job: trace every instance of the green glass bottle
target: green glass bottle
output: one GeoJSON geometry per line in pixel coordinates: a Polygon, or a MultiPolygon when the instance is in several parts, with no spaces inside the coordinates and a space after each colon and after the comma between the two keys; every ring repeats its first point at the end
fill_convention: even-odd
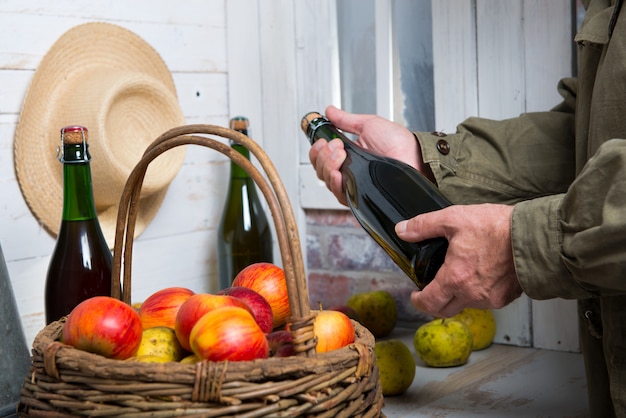
{"type": "Polygon", "coordinates": [[[63,207],[61,224],[54,250],[52,254],[47,274],[45,289],[45,314],[47,325],[70,313],[73,308],[84,300],[97,295],[111,295],[112,255],[100,227],[94,202],[90,166],[90,156],[87,143],[88,131],[84,126],[70,126],[61,129],[61,145],[59,149],[59,159],[63,165],[63,207]]]}
{"type": "MultiPolygon", "coordinates": [[[[228,193],[218,230],[217,239],[219,286],[220,290],[231,286],[234,278],[244,267],[256,262],[273,262],[273,251],[271,230],[256,189],[256,185],[246,171],[233,161],[231,161],[230,178],[228,193]]],[[[248,136],[249,120],[244,117],[233,117],[230,122],[230,128],[248,136]]],[[[247,158],[250,158],[249,151],[246,147],[231,141],[231,147],[247,158]]]]}
{"type": "Polygon", "coordinates": [[[440,192],[434,184],[412,167],[400,161],[375,154],[358,146],[355,142],[350,140],[327,119],[317,112],[310,112],[302,118],[301,125],[311,144],[320,139],[329,141],[337,137],[343,141],[347,157],[340,169],[349,207],[360,224],[417,286],[421,289],[431,281],[444,261],[448,243],[445,238],[438,238],[416,243],[402,241],[395,233],[396,222],[414,217],[419,214],[444,208],[451,204],[440,192]]]}

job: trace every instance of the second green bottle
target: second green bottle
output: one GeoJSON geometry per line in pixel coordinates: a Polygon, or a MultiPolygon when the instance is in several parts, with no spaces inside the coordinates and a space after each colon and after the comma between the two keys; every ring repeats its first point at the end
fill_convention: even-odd
{"type": "MultiPolygon", "coordinates": [[[[271,230],[256,189],[255,183],[243,168],[231,160],[230,179],[227,198],[219,226],[217,242],[218,260],[219,286],[220,290],[229,287],[237,273],[247,266],[256,262],[273,262],[273,250],[271,230]]],[[[230,128],[248,136],[249,120],[244,117],[233,117],[230,122],[230,128]]],[[[244,146],[231,141],[231,147],[249,159],[249,150],[244,146]]]]}

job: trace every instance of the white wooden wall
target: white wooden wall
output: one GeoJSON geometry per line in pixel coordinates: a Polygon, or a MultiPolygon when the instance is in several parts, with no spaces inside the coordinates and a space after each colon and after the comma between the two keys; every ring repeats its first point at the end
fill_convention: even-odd
{"type": "MultiPolygon", "coordinates": [[[[39,61],[56,39],[69,28],[88,21],[104,21],[116,24],[131,30],[143,38],[159,52],[173,74],[179,98],[187,123],[208,123],[227,126],[229,115],[226,41],[226,2],[222,0],[188,0],[181,2],[162,0],[86,0],[78,2],[69,0],[2,0],[0,4],[0,132],[0,242],[8,267],[28,344],[44,325],[43,308],[44,279],[54,240],[37,223],[24,202],[14,175],[12,152],[14,130],[25,91],[39,61]]],[[[185,163],[171,187],[158,215],[137,242],[135,248],[134,300],[140,300],[157,289],[175,284],[201,291],[216,290],[215,256],[213,234],[222,209],[228,172],[226,159],[214,151],[197,147],[188,149],[185,163]]]]}
{"type": "MultiPolygon", "coordinates": [[[[39,226],[25,204],[14,176],[12,152],[13,136],[23,96],[38,62],[55,40],[70,27],[89,21],[106,21],[128,28],[142,37],[160,53],[173,75],[187,123],[208,123],[226,126],[230,115],[244,114],[251,118],[251,136],[260,143],[276,165],[291,199],[302,232],[304,221],[303,208],[336,207],[333,197],[317,183],[305,156],[309,149],[298,127],[299,118],[308,110],[321,109],[330,103],[339,104],[336,49],[335,0],[187,0],[181,3],[164,0],[56,0],[1,0],[0,5],[0,189],[0,243],[6,259],[28,344],[43,326],[43,291],[45,274],[54,242],[39,226]]],[[[565,40],[544,32],[547,26],[559,33],[570,0],[501,2],[496,0],[434,0],[435,72],[443,78],[436,86],[437,124],[441,130],[452,131],[457,122],[470,115],[497,117],[513,116],[524,110],[544,109],[556,103],[554,85],[570,62],[556,53],[570,38],[566,28],[561,29],[565,40]]],[[[158,214],[135,245],[133,299],[140,300],[157,289],[174,284],[190,287],[198,292],[216,290],[214,233],[222,208],[228,172],[227,160],[213,151],[192,146],[158,214]]],[[[572,304],[557,302],[531,302],[523,298],[498,318],[503,325],[498,338],[506,342],[577,351],[577,339],[571,323],[572,304]],[[557,324],[550,319],[556,316],[566,318],[557,324]]]]}

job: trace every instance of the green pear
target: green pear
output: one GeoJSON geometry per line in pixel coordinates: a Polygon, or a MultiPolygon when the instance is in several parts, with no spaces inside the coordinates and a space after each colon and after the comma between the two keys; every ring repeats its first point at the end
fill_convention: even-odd
{"type": "Polygon", "coordinates": [[[420,326],[417,330],[414,336],[414,346],[416,354],[427,366],[434,367],[450,367],[459,366],[465,364],[468,360],[472,351],[473,343],[473,338],[470,330],[464,323],[456,319],[448,318],[438,318],[420,326]]]}
{"type": "Polygon", "coordinates": [[[361,324],[369,330],[375,338],[383,337],[389,335],[396,325],[397,319],[397,307],[395,301],[389,292],[381,290],[353,294],[345,304],[353,309],[358,314],[361,324]]]}
{"type": "Polygon", "coordinates": [[[379,341],[375,342],[375,352],[376,360],[379,370],[382,392],[384,396],[394,396],[403,394],[411,385],[414,379],[416,372],[416,363],[410,350],[401,340],[395,339],[379,341]]]}

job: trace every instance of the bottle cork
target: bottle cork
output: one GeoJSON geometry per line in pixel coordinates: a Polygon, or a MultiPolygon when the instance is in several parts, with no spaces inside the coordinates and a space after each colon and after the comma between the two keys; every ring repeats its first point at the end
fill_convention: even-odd
{"type": "Polygon", "coordinates": [[[68,126],[61,129],[61,134],[63,143],[75,145],[87,142],[88,136],[88,131],[86,127],[80,126],[68,126]]]}

